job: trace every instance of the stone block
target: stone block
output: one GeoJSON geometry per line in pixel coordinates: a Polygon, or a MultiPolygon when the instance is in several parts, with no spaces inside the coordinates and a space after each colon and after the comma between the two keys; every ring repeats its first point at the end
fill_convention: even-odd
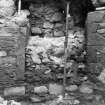
{"type": "Polygon", "coordinates": [[[0,57],[4,57],[7,56],[7,52],[5,51],[0,51],[0,57]]]}
{"type": "Polygon", "coordinates": [[[29,26],[25,27],[22,27],[20,28],[20,32],[25,35],[27,35],[27,28],[29,28],[29,26]]]}
{"type": "Polygon", "coordinates": [[[71,92],[78,90],[78,86],[76,85],[71,85],[66,87],[66,91],[70,91],[68,92],[72,91],[71,92]]]}
{"type": "Polygon", "coordinates": [[[42,34],[42,32],[41,28],[36,27],[32,27],[31,30],[33,34],[42,34]]]}
{"type": "Polygon", "coordinates": [[[40,94],[41,93],[47,93],[48,91],[47,87],[45,86],[40,86],[38,87],[34,87],[34,93],[40,94]]]}
{"type": "Polygon", "coordinates": [[[60,37],[64,36],[64,32],[62,31],[54,31],[54,37],[60,37]]]}
{"type": "Polygon", "coordinates": [[[89,23],[96,22],[101,22],[103,20],[105,13],[105,11],[94,11],[96,12],[92,12],[88,14],[87,22],[89,23]]]}
{"type": "Polygon", "coordinates": [[[56,23],[55,26],[55,28],[62,27],[64,25],[61,23],[56,23]]]}
{"type": "Polygon", "coordinates": [[[16,95],[20,96],[25,95],[25,87],[23,86],[21,87],[15,87],[5,88],[4,91],[4,96],[18,96],[16,95]]]}
{"type": "Polygon", "coordinates": [[[62,20],[62,14],[59,12],[55,12],[57,13],[53,14],[52,18],[51,16],[50,22],[58,22],[62,20]]]}
{"type": "Polygon", "coordinates": [[[43,25],[43,29],[44,28],[52,29],[54,25],[53,24],[49,22],[45,22],[43,25]]]}
{"type": "Polygon", "coordinates": [[[97,33],[101,34],[105,34],[105,29],[103,28],[104,29],[99,29],[98,28],[97,33]]]}
{"type": "Polygon", "coordinates": [[[100,27],[105,27],[105,22],[101,22],[103,23],[99,23],[100,27]]]}
{"type": "Polygon", "coordinates": [[[63,86],[58,84],[49,84],[49,93],[55,95],[59,95],[63,93],[63,86]]]}

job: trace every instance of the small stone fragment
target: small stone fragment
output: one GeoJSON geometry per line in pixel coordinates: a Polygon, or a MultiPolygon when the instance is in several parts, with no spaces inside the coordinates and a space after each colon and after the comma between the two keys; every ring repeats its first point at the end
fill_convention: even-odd
{"type": "Polygon", "coordinates": [[[42,30],[40,28],[36,27],[32,27],[31,29],[32,33],[37,34],[42,34],[42,30]]]}
{"type": "Polygon", "coordinates": [[[20,101],[21,105],[29,105],[29,102],[25,101],[21,101],[21,103],[20,101]]]}
{"type": "Polygon", "coordinates": [[[77,85],[71,85],[66,87],[66,91],[75,91],[79,88],[78,87],[77,85]]]}
{"type": "Polygon", "coordinates": [[[61,59],[59,58],[54,56],[50,56],[50,58],[53,62],[54,61],[55,64],[61,64],[61,59]]]}
{"type": "Polygon", "coordinates": [[[94,99],[94,95],[88,94],[86,95],[85,93],[84,99],[89,100],[93,100],[94,99]]]}
{"type": "Polygon", "coordinates": [[[88,15],[88,23],[89,23],[96,22],[94,23],[99,22],[103,19],[104,15],[104,11],[97,11],[93,12],[90,12],[88,15]]]}
{"type": "Polygon", "coordinates": [[[55,26],[55,28],[62,27],[63,24],[59,23],[56,23],[55,26]]]}
{"type": "Polygon", "coordinates": [[[8,54],[4,51],[0,51],[0,57],[8,56],[6,55],[8,54]]]}
{"type": "Polygon", "coordinates": [[[60,31],[54,31],[54,36],[56,37],[60,37],[64,36],[64,32],[60,31]]]}
{"type": "Polygon", "coordinates": [[[102,95],[96,95],[94,96],[96,101],[99,101],[103,98],[102,95]]]}
{"type": "Polygon", "coordinates": [[[52,29],[54,25],[49,22],[45,22],[43,26],[43,28],[48,28],[52,29]]]}
{"type": "Polygon", "coordinates": [[[63,86],[55,83],[56,84],[49,84],[49,93],[51,94],[58,95],[62,94],[63,90],[63,86]]]}
{"type": "Polygon", "coordinates": [[[35,54],[31,54],[33,55],[31,56],[34,63],[39,64],[41,63],[41,61],[38,55],[34,53],[35,54]]]}
{"type": "Polygon", "coordinates": [[[38,98],[34,96],[35,97],[30,97],[31,101],[35,103],[36,102],[40,102],[42,101],[38,98]]]}
{"type": "Polygon", "coordinates": [[[38,87],[34,87],[34,93],[47,93],[48,91],[47,87],[45,86],[40,86],[38,87]]]}
{"type": "Polygon", "coordinates": [[[80,101],[78,100],[74,100],[74,103],[72,104],[76,105],[80,104],[80,101]]]}
{"type": "Polygon", "coordinates": [[[105,22],[98,24],[102,27],[105,27],[105,22]]]}
{"type": "Polygon", "coordinates": [[[79,89],[81,93],[84,93],[89,94],[93,93],[93,91],[92,87],[84,84],[80,86],[79,89]]]}
{"type": "Polygon", "coordinates": [[[44,29],[44,33],[45,35],[43,36],[48,37],[53,37],[53,34],[52,29],[44,29]]]}
{"type": "Polygon", "coordinates": [[[100,34],[104,34],[105,33],[105,29],[99,29],[96,31],[100,34]]]}

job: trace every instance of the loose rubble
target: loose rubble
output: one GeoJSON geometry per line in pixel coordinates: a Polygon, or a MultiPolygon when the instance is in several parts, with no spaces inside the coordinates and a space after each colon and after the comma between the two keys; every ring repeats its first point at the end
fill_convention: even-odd
{"type": "Polygon", "coordinates": [[[77,90],[78,88],[78,86],[76,85],[71,85],[66,87],[66,91],[71,91],[72,92],[77,90]]]}
{"type": "Polygon", "coordinates": [[[14,101],[16,100],[5,100],[4,98],[0,97],[0,105],[9,105],[7,104],[12,105],[21,105],[21,103],[19,102],[14,101]]]}

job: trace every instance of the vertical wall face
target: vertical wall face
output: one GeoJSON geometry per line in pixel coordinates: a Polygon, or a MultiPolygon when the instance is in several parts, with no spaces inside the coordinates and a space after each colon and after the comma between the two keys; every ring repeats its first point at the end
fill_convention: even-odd
{"type": "Polygon", "coordinates": [[[87,45],[88,51],[88,55],[87,59],[88,58],[87,60],[89,65],[89,70],[92,70],[90,71],[97,74],[100,73],[101,69],[102,71],[105,66],[105,11],[96,11],[88,14],[87,27],[88,47],[87,45]]]}
{"type": "Polygon", "coordinates": [[[15,80],[19,80],[19,81],[24,79],[25,62],[25,48],[26,42],[25,44],[26,36],[26,32],[25,34],[26,28],[27,27],[20,27],[12,26],[14,24],[11,24],[11,26],[2,26],[0,28],[0,87],[4,87],[8,86],[15,85],[15,80]]]}

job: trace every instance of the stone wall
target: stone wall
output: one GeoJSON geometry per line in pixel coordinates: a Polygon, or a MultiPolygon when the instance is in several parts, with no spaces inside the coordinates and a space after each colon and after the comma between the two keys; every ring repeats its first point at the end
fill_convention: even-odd
{"type": "MultiPolygon", "coordinates": [[[[29,39],[28,46],[26,42],[29,32],[27,32],[27,24],[23,27],[21,26],[17,27],[14,23],[9,25],[3,26],[0,27],[0,89],[4,89],[4,96],[16,96],[16,95],[28,97],[31,101],[38,102],[47,100],[52,99],[63,92],[63,85],[62,79],[63,81],[64,59],[64,53],[65,29],[65,20],[63,15],[56,6],[55,2],[44,3],[39,3],[31,4],[29,8],[31,15],[30,14],[31,31],[32,35],[29,39]],[[26,46],[26,52],[24,51],[26,46]]],[[[105,66],[104,65],[105,61],[104,57],[105,53],[105,26],[105,11],[97,11],[89,13],[87,21],[87,37],[86,35],[87,41],[87,56],[88,70],[95,75],[99,75],[102,70],[104,70],[105,66]]],[[[77,88],[81,83],[81,79],[78,74],[77,76],[75,71],[80,70],[85,70],[85,65],[84,65],[86,52],[84,48],[86,43],[85,36],[85,30],[76,27],[75,29],[73,26],[73,22],[71,18],[69,18],[69,26],[68,49],[68,56],[66,68],[67,70],[67,83],[66,92],[71,92],[72,85],[77,88]]]]}
{"type": "MultiPolygon", "coordinates": [[[[29,34],[29,28],[27,24],[29,25],[27,18],[27,15],[29,15],[28,11],[21,10],[19,14],[15,13],[14,16],[11,16],[0,18],[0,95],[2,95],[7,98],[8,97],[15,98],[22,96],[22,98],[24,98],[23,96],[28,97],[29,101],[31,99],[32,101],[37,102],[43,101],[47,99],[51,99],[57,96],[58,95],[63,93],[63,82],[64,58],[64,54],[65,30],[65,20],[63,15],[56,6],[57,5],[53,2],[43,4],[43,3],[34,3],[29,7],[31,15],[30,14],[31,31],[32,35],[29,39],[27,44],[27,38],[29,34]],[[26,47],[26,52],[25,50],[26,47]]],[[[85,37],[84,36],[84,30],[79,28],[73,30],[73,22],[71,18],[69,18],[69,30],[68,43],[67,52],[68,50],[67,59],[67,68],[66,66],[67,71],[68,85],[71,83],[70,78],[74,76],[73,72],[78,69],[79,65],[79,62],[81,66],[84,56],[83,52],[84,52],[85,37]]],[[[67,87],[68,91],[70,90],[67,87]]]]}
{"type": "Polygon", "coordinates": [[[87,48],[88,54],[87,59],[89,66],[89,70],[94,73],[94,74],[99,75],[101,71],[105,68],[105,11],[94,11],[96,12],[92,12],[88,14],[87,27],[87,48]]]}

